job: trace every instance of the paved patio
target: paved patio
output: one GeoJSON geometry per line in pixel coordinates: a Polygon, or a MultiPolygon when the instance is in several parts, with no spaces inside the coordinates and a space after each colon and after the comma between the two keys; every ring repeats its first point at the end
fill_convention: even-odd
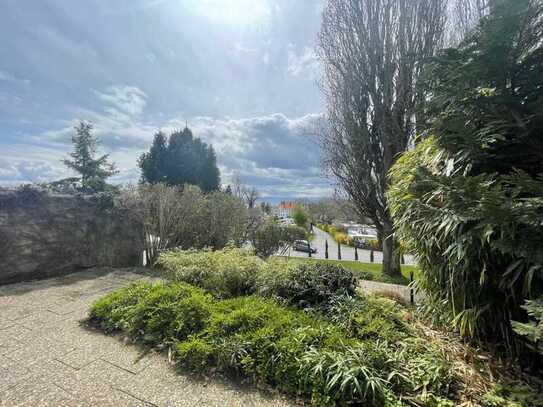
{"type": "Polygon", "coordinates": [[[86,271],[62,277],[34,282],[0,286],[0,406],[235,406],[288,406],[294,403],[278,395],[271,395],[214,379],[199,381],[190,376],[178,374],[168,362],[166,356],[152,352],[144,353],[136,346],[122,343],[119,339],[86,329],[78,322],[86,316],[89,305],[96,299],[111,291],[132,281],[144,278],[148,278],[134,270],[121,270],[102,269],[86,271]]]}

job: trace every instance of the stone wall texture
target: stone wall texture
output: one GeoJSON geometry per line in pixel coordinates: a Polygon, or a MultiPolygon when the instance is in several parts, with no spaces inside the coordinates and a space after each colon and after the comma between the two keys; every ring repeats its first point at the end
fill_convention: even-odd
{"type": "Polygon", "coordinates": [[[142,239],[143,233],[138,225],[135,225],[123,211],[114,207],[109,197],[102,195],[52,195],[36,189],[25,188],[17,190],[0,190],[0,284],[43,278],[97,266],[123,267],[141,265],[143,246],[142,239]]]}

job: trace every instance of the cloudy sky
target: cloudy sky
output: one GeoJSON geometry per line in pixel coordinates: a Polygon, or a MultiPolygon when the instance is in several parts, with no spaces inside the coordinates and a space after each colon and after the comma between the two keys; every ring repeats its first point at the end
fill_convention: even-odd
{"type": "Polygon", "coordinates": [[[70,175],[59,161],[69,152],[73,126],[80,118],[93,122],[104,152],[110,153],[120,170],[115,182],[135,182],[140,177],[135,160],[149,145],[158,128],[167,131],[184,127],[186,120],[196,135],[213,144],[216,150],[224,184],[237,172],[245,183],[257,186],[265,197],[323,196],[330,193],[328,181],[321,177],[319,150],[310,132],[323,111],[323,99],[317,83],[321,70],[313,52],[320,21],[321,0],[44,0],[37,1],[1,0],[0,5],[0,178],[0,185],[47,181],[70,175]]]}

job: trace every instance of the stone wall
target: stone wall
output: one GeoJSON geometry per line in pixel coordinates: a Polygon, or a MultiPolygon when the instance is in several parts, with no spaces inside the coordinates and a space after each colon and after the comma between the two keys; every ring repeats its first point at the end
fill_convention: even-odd
{"type": "Polygon", "coordinates": [[[119,267],[140,265],[143,246],[141,238],[144,234],[121,210],[114,208],[110,198],[103,195],[52,195],[36,189],[24,188],[19,190],[0,190],[0,284],[48,277],[96,266],[112,266],[119,267]]]}

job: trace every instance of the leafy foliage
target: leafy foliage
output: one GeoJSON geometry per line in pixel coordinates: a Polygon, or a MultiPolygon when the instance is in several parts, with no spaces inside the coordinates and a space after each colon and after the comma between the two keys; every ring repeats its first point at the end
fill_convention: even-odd
{"type": "Polygon", "coordinates": [[[164,271],[166,276],[175,281],[182,281],[204,288],[219,298],[226,298],[257,293],[266,297],[270,297],[301,308],[317,308],[326,309],[337,296],[351,296],[355,294],[356,281],[352,272],[332,263],[295,263],[287,262],[282,259],[276,259],[265,262],[253,254],[250,250],[229,247],[215,251],[175,250],[163,253],[157,263],[164,271]]]}
{"type": "Polygon", "coordinates": [[[142,181],[148,183],[164,183],[171,185],[184,186],[185,184],[198,185],[205,192],[218,190],[220,186],[220,174],[216,162],[216,157],[213,147],[202,142],[200,138],[194,137],[190,129],[186,128],[182,131],[176,131],[171,134],[168,141],[162,131],[156,134],[149,152],[142,154],[139,160],[139,165],[142,172],[142,181]]]}
{"type": "Polygon", "coordinates": [[[418,281],[428,293],[434,310],[446,306],[453,323],[462,334],[500,343],[512,351],[517,343],[512,331],[510,320],[526,321],[526,315],[521,308],[524,299],[542,294],[543,240],[543,178],[540,164],[543,159],[543,118],[542,103],[543,35],[542,26],[543,6],[540,1],[520,0],[516,1],[497,1],[490,14],[458,48],[445,50],[432,64],[428,74],[432,97],[430,103],[431,131],[434,135],[418,145],[415,151],[404,154],[391,171],[393,183],[388,195],[391,208],[400,236],[416,253],[422,270],[418,281]]]}
{"type": "Polygon", "coordinates": [[[297,226],[302,227],[306,227],[310,218],[302,206],[298,205],[296,205],[294,209],[292,214],[292,218],[297,226]]]}
{"type": "Polygon", "coordinates": [[[224,298],[254,293],[256,289],[256,282],[257,276],[264,263],[261,259],[257,257],[249,250],[228,247],[222,250],[213,251],[209,250],[174,250],[161,254],[157,263],[159,267],[163,268],[170,279],[177,281],[183,281],[204,288],[218,297],[224,298]]]}
{"type": "Polygon", "coordinates": [[[70,185],[78,191],[87,192],[100,192],[107,189],[106,179],[111,176],[117,173],[114,164],[109,163],[107,154],[100,157],[96,158],[96,153],[98,141],[92,134],[93,126],[89,123],[81,122],[75,128],[76,134],[72,137],[73,147],[73,151],[70,155],[72,159],[64,159],[63,163],[69,168],[80,174],[80,178],[74,178],[58,181],[56,182],[68,189],[66,185],[70,185]]]}
{"type": "Polygon", "coordinates": [[[179,365],[197,373],[204,373],[215,370],[275,386],[285,392],[311,398],[313,404],[330,406],[344,403],[374,406],[403,406],[402,399],[417,399],[417,405],[435,405],[420,401],[427,399],[447,400],[449,386],[454,382],[448,363],[438,351],[424,342],[412,336],[412,331],[404,327],[402,335],[388,336],[388,331],[374,327],[375,334],[368,335],[363,326],[371,321],[367,314],[381,318],[380,327],[401,322],[401,312],[392,301],[368,298],[337,297],[338,308],[331,308],[328,314],[309,313],[283,306],[270,299],[254,296],[245,296],[223,300],[214,299],[202,290],[183,283],[152,284],[146,282],[133,284],[110,294],[94,303],[89,313],[89,322],[109,332],[122,331],[132,339],[155,347],[172,349],[179,365]]]}
{"type": "Polygon", "coordinates": [[[543,397],[539,394],[535,393],[531,387],[521,383],[512,383],[506,385],[496,384],[488,393],[484,395],[483,400],[485,406],[494,407],[542,407],[543,405],[543,397]]]}
{"type": "Polygon", "coordinates": [[[543,339],[543,297],[541,297],[536,300],[527,300],[522,307],[528,314],[532,320],[526,323],[524,323],[513,321],[512,324],[513,328],[516,333],[525,337],[533,344],[535,352],[536,350],[543,354],[543,350],[538,346],[543,339]]]}
{"type": "Polygon", "coordinates": [[[328,263],[300,263],[293,267],[281,267],[281,260],[268,265],[258,280],[258,292],[262,295],[280,299],[290,304],[302,309],[317,307],[324,309],[328,308],[335,298],[339,296],[351,296],[355,294],[356,280],[353,274],[339,265],[328,263]]]}
{"type": "Polygon", "coordinates": [[[296,240],[304,239],[307,234],[303,228],[296,226],[284,225],[280,225],[275,222],[267,222],[259,226],[250,234],[250,240],[257,255],[262,258],[267,258],[283,250],[283,252],[293,245],[296,240]]]}

